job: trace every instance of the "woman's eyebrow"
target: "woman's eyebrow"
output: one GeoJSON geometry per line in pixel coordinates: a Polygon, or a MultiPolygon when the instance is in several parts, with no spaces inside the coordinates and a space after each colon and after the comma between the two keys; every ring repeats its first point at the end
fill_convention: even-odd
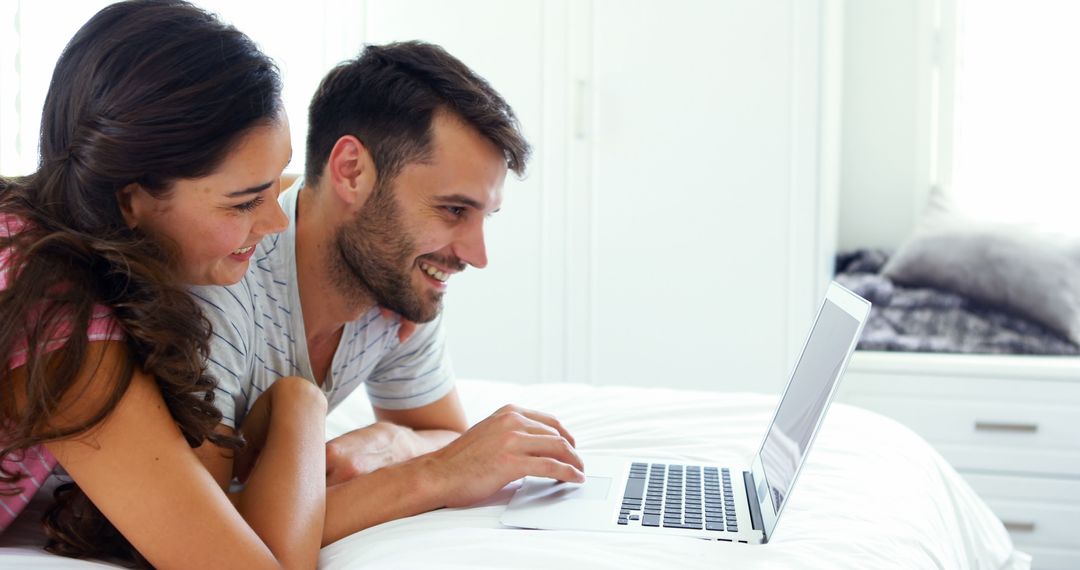
{"type": "Polygon", "coordinates": [[[260,192],[270,187],[274,183],[271,181],[257,186],[233,192],[226,195],[231,198],[260,192]]]}

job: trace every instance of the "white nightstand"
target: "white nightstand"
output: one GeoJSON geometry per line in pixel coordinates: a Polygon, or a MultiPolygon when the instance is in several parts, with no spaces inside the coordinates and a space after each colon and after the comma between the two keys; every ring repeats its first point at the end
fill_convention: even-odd
{"type": "Polygon", "coordinates": [[[1004,522],[1018,548],[1032,555],[1034,570],[1080,569],[1080,358],[868,352],[858,351],[840,388],[839,401],[870,409],[900,421],[928,440],[969,482],[1004,522]]]}

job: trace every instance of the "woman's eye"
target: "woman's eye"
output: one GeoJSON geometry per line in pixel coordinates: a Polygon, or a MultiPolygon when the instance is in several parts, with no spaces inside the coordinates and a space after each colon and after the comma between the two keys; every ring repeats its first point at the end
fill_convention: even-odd
{"type": "Polygon", "coordinates": [[[262,204],[264,200],[262,196],[259,196],[249,201],[235,206],[234,205],[234,209],[243,212],[249,212],[255,209],[262,204]]]}

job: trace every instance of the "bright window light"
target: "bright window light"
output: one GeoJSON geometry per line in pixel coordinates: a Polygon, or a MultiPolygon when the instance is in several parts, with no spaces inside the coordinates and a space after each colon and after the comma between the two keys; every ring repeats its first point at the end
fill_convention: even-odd
{"type": "Polygon", "coordinates": [[[994,219],[1037,224],[1051,230],[1080,231],[1080,169],[1076,167],[1080,153],[1080,74],[1076,73],[1080,42],[1080,2],[1069,0],[967,0],[958,3],[956,138],[954,150],[953,191],[966,210],[994,219]]]}
{"type": "MultiPolygon", "coordinates": [[[[0,91],[0,174],[7,176],[25,175],[36,171],[38,160],[38,136],[42,109],[55,63],[68,41],[89,18],[111,2],[107,0],[51,0],[44,2],[29,0],[0,0],[0,91]]],[[[363,39],[361,11],[348,3],[337,6],[325,1],[309,2],[286,17],[260,2],[238,2],[234,0],[196,0],[197,5],[216,14],[248,35],[279,65],[284,83],[283,102],[290,121],[293,143],[293,160],[286,170],[291,173],[302,173],[308,102],[323,76],[333,65],[358,53],[363,39]]]]}

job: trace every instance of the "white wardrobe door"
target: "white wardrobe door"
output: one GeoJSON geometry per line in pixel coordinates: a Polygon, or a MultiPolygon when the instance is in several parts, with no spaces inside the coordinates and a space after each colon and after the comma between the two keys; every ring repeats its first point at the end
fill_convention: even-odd
{"type": "Polygon", "coordinates": [[[595,0],[593,18],[594,148],[593,152],[592,351],[593,377],[600,383],[778,391],[784,384],[791,345],[788,338],[791,252],[791,204],[795,193],[816,192],[812,177],[797,177],[793,147],[801,129],[816,127],[795,116],[800,90],[817,87],[800,83],[795,48],[800,32],[793,0],[737,1],[641,1],[595,0]]]}
{"type": "MultiPolygon", "coordinates": [[[[502,211],[491,216],[485,228],[489,267],[482,270],[471,268],[451,278],[445,300],[445,314],[448,342],[458,376],[520,381],[540,380],[541,267],[539,262],[543,240],[540,203],[542,156],[536,156],[524,181],[517,180],[511,172],[506,181],[502,211]]],[[[370,0],[366,2],[365,41],[371,43],[418,39],[440,44],[491,83],[514,108],[531,143],[538,148],[541,134],[541,98],[543,93],[542,30],[543,1],[539,0],[507,2],[496,0],[370,0]]]]}

